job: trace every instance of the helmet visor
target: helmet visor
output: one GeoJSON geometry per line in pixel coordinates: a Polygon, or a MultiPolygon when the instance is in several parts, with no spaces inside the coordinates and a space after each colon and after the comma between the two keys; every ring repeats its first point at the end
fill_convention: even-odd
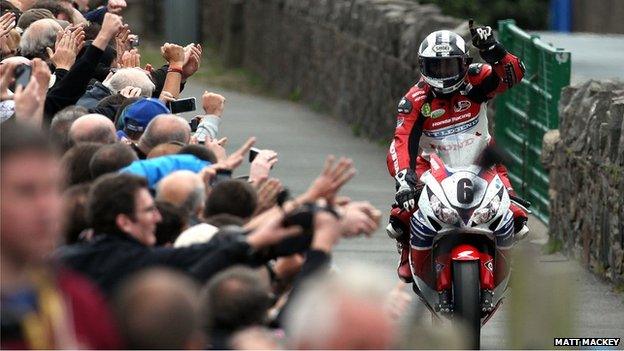
{"type": "Polygon", "coordinates": [[[427,58],[423,60],[422,69],[422,74],[431,78],[445,80],[443,79],[455,78],[459,76],[463,76],[466,70],[466,65],[465,60],[461,57],[436,57],[434,58],[427,58]]]}

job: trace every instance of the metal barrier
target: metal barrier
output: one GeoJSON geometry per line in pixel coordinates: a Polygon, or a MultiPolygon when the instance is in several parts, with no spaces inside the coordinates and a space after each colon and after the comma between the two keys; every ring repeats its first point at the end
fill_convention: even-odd
{"type": "Polygon", "coordinates": [[[538,35],[531,35],[521,30],[512,19],[499,21],[499,39],[505,48],[522,59],[526,68],[525,75],[521,83],[499,96],[496,101],[495,132],[496,142],[511,154],[511,162],[508,166],[512,184],[520,196],[532,202],[532,210],[537,217],[547,223],[549,210],[549,179],[548,174],[541,165],[540,160],[543,136],[547,130],[558,128],[558,105],[562,88],[570,84],[571,64],[571,56],[569,51],[553,47],[541,41],[538,35]]]}

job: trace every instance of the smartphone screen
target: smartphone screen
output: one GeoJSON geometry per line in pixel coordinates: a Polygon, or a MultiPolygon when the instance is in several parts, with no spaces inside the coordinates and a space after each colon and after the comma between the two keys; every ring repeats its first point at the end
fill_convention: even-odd
{"type": "Polygon", "coordinates": [[[172,114],[187,112],[194,111],[196,110],[196,102],[195,104],[196,99],[193,97],[189,98],[181,99],[173,101],[172,101],[168,103],[168,106],[172,114]]]}
{"type": "Polygon", "coordinates": [[[23,87],[27,86],[30,80],[31,72],[32,68],[28,65],[23,64],[15,68],[15,78],[16,76],[15,85],[16,87],[20,85],[23,87]]]}

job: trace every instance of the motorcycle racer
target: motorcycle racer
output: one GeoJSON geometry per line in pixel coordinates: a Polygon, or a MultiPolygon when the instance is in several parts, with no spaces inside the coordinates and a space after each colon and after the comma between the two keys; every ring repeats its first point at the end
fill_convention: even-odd
{"type": "MultiPolygon", "coordinates": [[[[397,245],[401,253],[398,270],[399,277],[406,282],[413,281],[409,265],[410,245],[410,218],[416,207],[423,185],[418,179],[430,168],[429,155],[435,153],[445,161],[465,149],[482,150],[493,141],[488,131],[487,102],[497,94],[505,91],[522,80],[525,68],[519,58],[508,52],[495,38],[491,27],[474,27],[471,19],[469,25],[473,44],[479,51],[480,56],[486,63],[473,64],[465,42],[462,37],[448,30],[439,30],[428,35],[421,43],[419,49],[419,64],[422,77],[399,102],[396,129],[387,157],[388,170],[396,182],[396,204],[392,207],[387,231],[390,237],[397,240],[397,245]],[[448,143],[451,138],[457,142],[448,143]]],[[[515,234],[519,237],[528,233],[526,212],[516,205],[512,205],[515,234]]],[[[496,170],[510,194],[514,194],[506,169],[502,164],[496,164],[496,170]]],[[[412,247],[411,255],[425,255],[432,246],[412,247]]],[[[474,164],[477,159],[462,159],[463,164],[474,164]]]]}

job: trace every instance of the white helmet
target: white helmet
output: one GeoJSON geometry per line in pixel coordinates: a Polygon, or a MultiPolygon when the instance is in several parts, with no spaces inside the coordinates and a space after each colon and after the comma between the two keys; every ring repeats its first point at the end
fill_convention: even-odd
{"type": "Polygon", "coordinates": [[[418,54],[419,58],[420,71],[427,83],[437,92],[445,94],[450,93],[456,90],[462,85],[469,66],[472,60],[469,56],[465,42],[463,38],[457,34],[447,30],[440,30],[430,34],[424,39],[420,45],[418,54]]]}

